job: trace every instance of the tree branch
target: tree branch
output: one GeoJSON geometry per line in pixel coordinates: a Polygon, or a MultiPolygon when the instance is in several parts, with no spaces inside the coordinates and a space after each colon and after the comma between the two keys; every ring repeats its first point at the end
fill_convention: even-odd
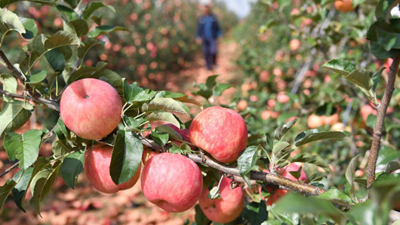
{"type": "Polygon", "coordinates": [[[58,111],[59,111],[59,104],[56,102],[55,101],[43,98],[34,98],[29,96],[14,94],[0,89],[0,93],[10,97],[13,98],[21,99],[25,99],[30,100],[36,103],[44,104],[45,105],[51,109],[58,111]]]}
{"type": "Polygon", "coordinates": [[[14,66],[9,60],[5,54],[1,49],[0,51],[0,56],[1,60],[5,63],[7,68],[12,72],[17,79],[18,79],[24,84],[26,80],[26,77],[16,68],[14,66]]]}
{"type": "Polygon", "coordinates": [[[381,143],[381,139],[383,130],[384,121],[386,116],[386,112],[389,104],[392,97],[393,92],[395,88],[395,82],[396,76],[400,62],[400,55],[397,55],[394,59],[390,67],[390,72],[389,72],[387,84],[384,95],[380,103],[377,108],[377,119],[375,125],[372,144],[368,161],[367,178],[367,187],[370,187],[375,180],[376,164],[381,143]]]}
{"type": "Polygon", "coordinates": [[[17,162],[10,167],[5,170],[5,171],[0,174],[0,177],[2,177],[8,173],[19,165],[19,161],[17,162]]]}
{"type": "MultiPolygon", "coordinates": [[[[271,184],[276,185],[284,189],[290,190],[302,194],[316,196],[325,192],[324,190],[314,186],[307,184],[297,182],[275,174],[261,172],[255,171],[250,171],[250,179],[252,180],[264,182],[271,184]]],[[[233,167],[229,167],[221,164],[215,161],[209,157],[205,155],[195,154],[187,154],[186,156],[190,159],[197,163],[205,165],[223,172],[223,173],[231,175],[241,177],[238,168],[233,167]]],[[[163,151],[162,147],[157,144],[152,140],[142,137],[140,137],[143,145],[151,148],[163,151]]]]}

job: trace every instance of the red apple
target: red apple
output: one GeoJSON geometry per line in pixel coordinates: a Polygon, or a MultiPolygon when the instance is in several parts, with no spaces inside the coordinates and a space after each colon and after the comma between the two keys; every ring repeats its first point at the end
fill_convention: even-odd
{"type": "Polygon", "coordinates": [[[349,12],[354,10],[353,6],[352,5],[352,0],[336,0],[334,3],[335,8],[339,11],[342,12],[349,12]]]}
{"type": "Polygon", "coordinates": [[[111,177],[110,172],[110,166],[113,148],[111,146],[105,145],[95,145],[89,148],[88,148],[85,154],[85,159],[84,168],[86,175],[88,179],[95,189],[101,192],[106,193],[115,193],[119,191],[131,188],[137,181],[140,175],[140,165],[135,175],[131,179],[124,183],[118,185],[114,183],[111,177]]]}
{"type": "Polygon", "coordinates": [[[330,116],[321,116],[322,119],[324,124],[331,125],[331,126],[339,122],[340,118],[339,114],[337,113],[334,114],[330,116]]]}
{"type": "Polygon", "coordinates": [[[246,108],[248,107],[248,102],[245,100],[240,100],[237,104],[237,108],[239,111],[243,111],[247,109],[246,108]]]}
{"type": "Polygon", "coordinates": [[[295,51],[296,51],[300,48],[301,44],[300,40],[296,39],[294,39],[290,41],[289,44],[290,50],[295,51]]]}
{"type": "Polygon", "coordinates": [[[321,117],[314,114],[313,114],[311,115],[310,115],[307,121],[307,123],[308,127],[312,129],[320,127],[324,125],[324,121],[321,117]]]}
{"type": "Polygon", "coordinates": [[[235,161],[239,155],[245,148],[247,144],[247,128],[244,119],[235,111],[217,106],[213,106],[204,110],[197,115],[192,122],[189,131],[190,140],[191,140],[193,144],[201,148],[212,155],[217,160],[221,162],[227,163],[235,161]]]}
{"type": "Polygon", "coordinates": [[[238,187],[234,189],[230,188],[231,179],[224,177],[221,182],[219,191],[221,197],[218,199],[211,199],[207,198],[209,192],[209,188],[203,189],[199,202],[200,207],[207,218],[216,223],[228,223],[236,219],[241,213],[244,206],[244,194],[242,188],[238,187]]]}
{"type": "Polygon", "coordinates": [[[286,92],[279,92],[277,95],[277,101],[280,103],[286,103],[290,101],[289,95],[288,97],[286,94],[286,92]]]}
{"type": "Polygon", "coordinates": [[[203,180],[201,172],[198,166],[192,161],[186,157],[178,154],[166,153],[161,153],[150,158],[145,165],[142,172],[141,183],[143,193],[148,200],[159,207],[169,212],[183,212],[193,207],[200,197],[203,186],[203,180]]]}
{"type": "Polygon", "coordinates": [[[66,88],[62,96],[60,104],[60,115],[66,126],[79,137],[87,139],[96,140],[103,138],[112,132],[117,126],[121,119],[122,103],[117,91],[108,83],[97,79],[89,78],[85,78],[74,82],[66,88]]]}

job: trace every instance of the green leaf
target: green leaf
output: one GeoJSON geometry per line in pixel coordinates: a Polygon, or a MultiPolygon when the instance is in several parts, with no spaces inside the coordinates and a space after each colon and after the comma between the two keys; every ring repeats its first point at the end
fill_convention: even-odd
{"type": "Polygon", "coordinates": [[[67,24],[72,27],[73,27],[75,31],[77,36],[80,37],[84,36],[85,35],[89,32],[89,27],[86,21],[82,19],[76,19],[72,21],[67,24]]]}
{"type": "Polygon", "coordinates": [[[371,78],[373,82],[373,84],[372,91],[375,92],[377,85],[379,81],[379,79],[382,73],[385,69],[385,67],[382,67],[379,71],[374,74],[371,78]]]}
{"type": "Polygon", "coordinates": [[[195,209],[195,219],[196,225],[209,225],[211,221],[207,218],[201,209],[199,205],[200,204],[196,204],[195,209]]]}
{"type": "Polygon", "coordinates": [[[399,169],[400,169],[400,163],[395,161],[393,161],[389,163],[388,164],[385,169],[385,173],[389,174],[399,169]]]}
{"type": "Polygon", "coordinates": [[[148,119],[150,122],[155,121],[162,121],[170,123],[178,127],[180,126],[180,124],[179,122],[172,113],[166,112],[152,112],[152,113],[148,115],[148,119]]]}
{"type": "Polygon", "coordinates": [[[379,175],[373,183],[370,188],[370,198],[377,207],[376,208],[377,215],[379,215],[378,219],[375,224],[388,224],[389,212],[395,207],[397,207],[400,200],[400,186],[398,185],[400,182],[400,174],[386,174],[382,173],[384,174],[379,175]]]}
{"type": "Polygon", "coordinates": [[[22,169],[26,169],[33,164],[36,160],[38,156],[41,142],[41,137],[43,133],[41,130],[29,130],[21,135],[13,133],[7,133],[8,139],[7,137],[5,141],[4,146],[6,150],[9,155],[10,159],[17,159],[20,161],[19,166],[22,169]]]}
{"type": "Polygon", "coordinates": [[[67,153],[71,151],[72,150],[67,144],[67,143],[62,141],[57,138],[52,144],[52,150],[55,156],[57,157],[62,156],[67,153]]]}
{"type": "Polygon", "coordinates": [[[156,126],[155,131],[159,133],[164,133],[168,134],[170,138],[177,140],[181,140],[183,139],[181,135],[170,126],[166,125],[161,125],[157,127],[156,126]]]}
{"type": "Polygon", "coordinates": [[[6,133],[4,143],[4,148],[10,161],[14,161],[16,158],[17,150],[18,150],[17,146],[13,146],[17,143],[23,142],[22,141],[22,135],[11,132],[7,132],[9,133],[6,133]]]}
{"type": "Polygon", "coordinates": [[[87,20],[88,19],[89,19],[93,12],[97,10],[98,9],[105,7],[109,9],[115,13],[116,13],[114,7],[110,6],[98,1],[94,1],[96,2],[91,2],[84,10],[82,14],[82,18],[87,20]]]}
{"type": "Polygon", "coordinates": [[[190,103],[196,105],[200,107],[202,107],[202,104],[195,99],[190,97],[190,96],[185,95],[183,96],[178,98],[174,98],[174,99],[183,103],[190,103]]]}
{"type": "Polygon", "coordinates": [[[69,85],[70,84],[77,80],[90,77],[97,71],[97,69],[93,67],[83,66],[82,67],[75,71],[71,74],[68,80],[69,85]]]}
{"type": "Polygon", "coordinates": [[[64,5],[56,5],[56,9],[61,12],[65,14],[68,18],[69,21],[75,20],[79,18],[78,14],[72,9],[64,5]]]}
{"type": "Polygon", "coordinates": [[[258,224],[263,225],[266,223],[264,222],[268,220],[268,212],[267,210],[265,201],[262,200],[262,201],[258,203],[257,202],[253,202],[249,203],[243,210],[242,215],[243,219],[249,223],[247,224],[258,224]]]}
{"type": "Polygon", "coordinates": [[[357,155],[351,160],[346,170],[345,177],[350,186],[350,198],[351,198],[353,202],[358,202],[358,201],[355,195],[354,185],[355,173],[360,155],[357,155]]]}
{"type": "Polygon", "coordinates": [[[346,204],[350,206],[350,204],[352,201],[350,197],[344,193],[335,188],[331,189],[317,196],[318,198],[328,200],[333,203],[338,203],[338,204],[342,203],[346,204]]]}
{"type": "Polygon", "coordinates": [[[354,71],[355,69],[356,71],[356,66],[351,63],[347,61],[343,60],[333,59],[335,60],[331,60],[321,66],[328,69],[329,69],[336,73],[341,74],[339,75],[345,76],[354,71]]]}
{"type": "Polygon", "coordinates": [[[47,74],[47,72],[45,71],[41,71],[41,72],[27,76],[27,80],[26,83],[32,84],[36,84],[41,82],[46,78],[47,74]]]}
{"type": "Polygon", "coordinates": [[[311,142],[323,140],[331,140],[335,141],[342,140],[347,137],[345,133],[337,131],[320,132],[316,129],[312,129],[312,130],[303,131],[295,137],[295,145],[298,147],[311,142]]]}
{"type": "Polygon", "coordinates": [[[223,83],[219,83],[213,90],[213,95],[217,97],[221,96],[224,91],[231,87],[231,85],[229,84],[223,83]]]}
{"type": "Polygon", "coordinates": [[[78,49],[78,57],[82,59],[84,59],[87,53],[92,47],[96,45],[100,45],[100,42],[97,40],[93,38],[86,38],[83,42],[81,46],[78,49]]]}
{"type": "Polygon", "coordinates": [[[34,20],[29,18],[21,18],[20,16],[20,19],[24,27],[26,32],[22,34],[23,38],[27,39],[31,39],[35,37],[37,35],[38,31],[38,29],[34,20]]]}
{"type": "Polygon", "coordinates": [[[49,193],[58,175],[61,165],[61,161],[58,161],[53,165],[48,164],[36,173],[32,179],[31,184],[32,197],[30,201],[30,204],[35,208],[36,212],[40,215],[40,204],[43,200],[49,193]]]}
{"type": "Polygon", "coordinates": [[[396,160],[400,158],[400,151],[394,149],[390,147],[385,145],[384,147],[383,145],[379,152],[377,160],[377,165],[385,165],[392,161],[396,160]]]}
{"type": "Polygon", "coordinates": [[[206,86],[208,89],[212,89],[217,83],[216,80],[219,75],[212,75],[208,77],[206,81],[206,86]]]}
{"type": "Polygon", "coordinates": [[[287,148],[290,144],[287,142],[281,141],[283,142],[280,142],[274,145],[272,151],[274,155],[279,155],[279,154],[283,149],[287,148]]]}
{"type": "Polygon", "coordinates": [[[16,31],[20,33],[21,34],[25,33],[25,29],[23,25],[18,16],[14,13],[8,10],[8,9],[3,8],[1,9],[0,10],[0,32],[4,35],[11,31],[16,31]]]}
{"type": "Polygon", "coordinates": [[[251,186],[249,177],[247,176],[246,176],[256,164],[258,154],[259,146],[249,146],[240,154],[238,160],[237,160],[239,172],[240,174],[246,182],[248,186],[251,186]]]}
{"type": "Polygon", "coordinates": [[[22,170],[18,171],[18,173],[14,175],[13,180],[18,184],[13,188],[12,192],[14,200],[19,209],[20,209],[25,212],[26,212],[24,208],[24,202],[25,198],[29,185],[30,180],[31,180],[34,167],[30,167],[25,170],[22,170]]]}
{"type": "MultiPolygon", "coordinates": [[[[47,38],[44,34],[40,34],[36,36],[35,36],[32,41],[31,45],[32,51],[38,55],[42,55],[46,50],[44,45],[47,38]]],[[[31,62],[32,64],[32,61],[31,62]]]]}
{"type": "Polygon", "coordinates": [[[157,93],[151,90],[145,90],[139,87],[137,83],[135,82],[131,84],[128,84],[126,80],[123,83],[124,97],[125,101],[129,103],[138,102],[144,102],[153,99],[156,94],[157,93]]]}
{"type": "Polygon", "coordinates": [[[143,104],[142,109],[142,110],[146,112],[159,111],[163,111],[175,113],[180,113],[184,114],[189,115],[188,113],[182,105],[177,101],[173,99],[169,98],[156,98],[151,101],[151,102],[147,104],[143,104]]]}
{"type": "Polygon", "coordinates": [[[357,221],[357,223],[353,223],[351,224],[356,224],[369,225],[384,224],[382,223],[378,223],[379,218],[383,216],[378,213],[377,205],[372,202],[372,201],[368,200],[365,202],[363,202],[355,205],[351,207],[348,213],[347,212],[348,217],[353,219],[353,221],[357,221]]]}
{"type": "Polygon", "coordinates": [[[216,186],[212,188],[209,192],[207,198],[212,199],[217,199],[221,198],[219,190],[220,189],[216,186]]]}
{"type": "Polygon", "coordinates": [[[311,196],[307,197],[294,193],[289,193],[286,195],[277,202],[274,209],[274,213],[299,213],[301,214],[312,213],[313,215],[320,214],[327,216],[334,220],[338,224],[345,224],[346,218],[345,214],[331,204],[329,201],[315,197],[311,196]]]}
{"type": "Polygon", "coordinates": [[[108,83],[115,88],[120,95],[122,95],[123,89],[122,91],[123,85],[123,84],[121,76],[115,72],[111,70],[103,68],[104,69],[98,68],[97,67],[98,71],[94,73],[91,77],[94,78],[96,78],[104,81],[108,83]]]}
{"type": "Polygon", "coordinates": [[[14,187],[16,185],[15,181],[11,180],[9,180],[2,186],[0,186],[0,209],[1,209],[10,193],[10,192],[14,187]]]}
{"type": "Polygon", "coordinates": [[[370,74],[367,70],[360,69],[356,69],[354,65],[349,62],[342,60],[336,60],[336,59],[328,62],[323,65],[323,67],[327,68],[337,73],[338,73],[345,78],[350,82],[356,84],[360,89],[367,97],[370,101],[374,102],[378,101],[376,99],[376,95],[374,91],[374,81],[371,79],[370,74]]]}
{"type": "MultiPolygon", "coordinates": [[[[4,74],[0,74],[0,83],[2,83],[3,89],[3,90],[8,92],[11,93],[16,94],[17,92],[17,81],[15,77],[8,74],[2,73],[4,74]]],[[[5,95],[3,95],[3,97],[4,101],[8,101],[12,100],[12,98],[5,95]]],[[[0,135],[1,137],[1,132],[0,135]]]]}
{"type": "Polygon", "coordinates": [[[293,120],[275,129],[274,134],[274,138],[279,141],[280,140],[284,137],[287,132],[296,124],[297,120],[296,118],[295,120],[293,120]]]}
{"type": "Polygon", "coordinates": [[[308,183],[311,183],[320,181],[324,178],[326,178],[326,173],[319,172],[315,172],[309,177],[308,178],[308,183]]]}
{"type": "Polygon", "coordinates": [[[266,133],[265,135],[266,139],[266,148],[272,151],[273,147],[273,140],[270,135],[271,134],[266,133]]]}
{"type": "Polygon", "coordinates": [[[64,0],[64,2],[68,3],[72,8],[76,8],[79,3],[81,0],[64,0]]]}
{"type": "Polygon", "coordinates": [[[312,164],[322,168],[323,169],[327,172],[333,173],[332,172],[330,168],[329,165],[324,159],[317,155],[313,155],[309,153],[305,152],[297,155],[293,158],[292,157],[291,162],[300,162],[312,164]]]}
{"type": "Polygon", "coordinates": [[[152,131],[151,134],[152,139],[158,144],[162,146],[164,146],[168,143],[169,139],[169,137],[168,133],[159,133],[152,131]]]}
{"type": "Polygon", "coordinates": [[[201,90],[190,92],[194,95],[198,95],[204,97],[205,99],[209,99],[213,94],[214,93],[210,90],[203,90],[199,89],[201,90]]]}
{"type": "Polygon", "coordinates": [[[7,102],[3,102],[3,106],[0,113],[0,136],[6,131],[13,131],[19,128],[28,121],[28,120],[31,115],[31,111],[33,110],[33,106],[28,103],[29,102],[25,102],[14,100],[13,101],[7,102]]]}
{"type": "Polygon", "coordinates": [[[143,149],[143,145],[140,140],[135,133],[127,131],[118,130],[116,139],[112,154],[110,169],[110,174],[115,184],[120,184],[125,182],[132,178],[136,173],[140,165],[142,157],[143,149]]]}
{"type": "Polygon", "coordinates": [[[78,46],[80,45],[80,41],[78,37],[76,35],[66,31],[58,31],[58,32],[49,37],[44,43],[44,46],[47,51],[60,47],[65,46],[78,46]]]}
{"type": "Polygon", "coordinates": [[[64,141],[67,139],[70,139],[70,134],[67,128],[61,118],[58,119],[55,129],[54,130],[54,131],[57,136],[59,140],[64,141]]]}
{"type": "Polygon", "coordinates": [[[74,189],[75,183],[79,174],[83,171],[84,166],[85,152],[77,151],[68,155],[63,161],[61,167],[61,175],[65,182],[67,186],[68,186],[73,189],[74,189]]]}
{"type": "Polygon", "coordinates": [[[45,56],[52,68],[55,72],[60,73],[64,70],[65,66],[65,59],[63,54],[57,49],[53,49],[45,54],[45,56]]]}
{"type": "Polygon", "coordinates": [[[123,27],[117,27],[106,25],[102,25],[104,26],[98,26],[96,27],[88,33],[88,36],[92,38],[95,38],[102,34],[107,33],[109,33],[117,31],[127,31],[129,30],[123,27]]]}

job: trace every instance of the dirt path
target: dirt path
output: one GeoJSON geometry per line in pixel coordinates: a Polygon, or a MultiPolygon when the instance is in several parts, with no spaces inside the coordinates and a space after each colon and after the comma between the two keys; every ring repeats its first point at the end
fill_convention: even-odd
{"type": "MultiPolygon", "coordinates": [[[[190,94],[190,92],[194,90],[193,86],[193,82],[198,83],[204,83],[209,76],[218,74],[219,76],[217,80],[218,82],[229,83],[234,84],[238,79],[236,66],[233,61],[238,53],[238,44],[232,41],[226,41],[222,40],[219,46],[219,49],[217,61],[217,67],[212,71],[206,70],[204,60],[201,54],[199,54],[196,60],[190,68],[180,71],[178,75],[170,76],[170,80],[165,85],[166,89],[171,91],[178,92],[182,92],[186,94],[190,94]]],[[[230,100],[235,91],[233,87],[224,92],[224,96],[219,99],[220,103],[227,104],[230,100]]]]}

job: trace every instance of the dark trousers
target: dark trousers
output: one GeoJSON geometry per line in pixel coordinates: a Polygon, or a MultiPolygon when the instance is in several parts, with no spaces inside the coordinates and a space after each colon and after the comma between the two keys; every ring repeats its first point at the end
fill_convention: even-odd
{"type": "Polygon", "coordinates": [[[217,52],[217,40],[213,39],[209,40],[203,40],[203,52],[206,63],[206,65],[207,69],[211,70],[213,66],[217,65],[216,64],[217,52]]]}

